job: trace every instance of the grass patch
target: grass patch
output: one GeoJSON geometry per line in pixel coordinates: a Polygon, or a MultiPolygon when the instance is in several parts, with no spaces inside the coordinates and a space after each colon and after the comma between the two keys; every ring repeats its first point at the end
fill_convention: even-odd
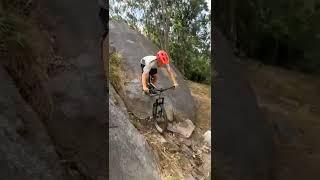
{"type": "Polygon", "coordinates": [[[117,93],[119,93],[123,88],[123,83],[124,75],[123,68],[121,63],[122,59],[122,55],[120,53],[116,52],[115,52],[111,54],[109,61],[109,75],[110,81],[117,93]]]}
{"type": "Polygon", "coordinates": [[[320,97],[318,93],[320,89],[320,82],[317,76],[308,75],[301,73],[287,70],[276,67],[260,64],[262,63],[257,63],[251,60],[248,60],[242,63],[246,66],[246,73],[249,80],[251,82],[256,93],[260,95],[265,95],[269,96],[286,98],[295,101],[300,105],[305,104],[309,104],[313,106],[318,106],[320,101],[320,97]]]}
{"type": "Polygon", "coordinates": [[[9,58],[14,59],[12,58],[17,58],[17,56],[27,55],[29,56],[33,56],[32,51],[30,51],[31,47],[29,43],[27,41],[27,36],[28,34],[27,29],[31,29],[30,28],[26,22],[22,19],[15,15],[12,15],[8,14],[10,15],[1,16],[0,19],[0,56],[2,57],[9,58]],[[16,53],[11,53],[14,52],[16,53]]]}
{"type": "Polygon", "coordinates": [[[178,153],[173,153],[169,152],[165,146],[161,143],[160,143],[158,138],[155,134],[151,133],[145,133],[147,134],[143,134],[154,151],[158,154],[159,160],[160,165],[162,174],[163,175],[165,180],[174,180],[183,178],[182,174],[177,173],[180,169],[180,165],[178,161],[179,161],[180,157],[178,153]]]}
{"type": "Polygon", "coordinates": [[[303,177],[306,179],[312,179],[313,175],[318,172],[318,169],[313,168],[313,164],[319,163],[319,159],[313,157],[320,157],[320,144],[317,138],[320,134],[320,123],[319,119],[320,115],[320,98],[319,94],[320,84],[319,77],[314,75],[309,75],[298,72],[283,69],[263,64],[248,60],[242,64],[246,67],[247,76],[256,93],[259,97],[259,102],[263,105],[262,109],[265,113],[270,123],[282,127],[273,130],[274,135],[275,147],[278,159],[275,163],[275,178],[286,179],[290,179],[294,180],[303,177]]]}
{"type": "Polygon", "coordinates": [[[180,156],[178,152],[171,152],[161,143],[159,138],[159,134],[153,128],[155,127],[149,122],[151,121],[142,120],[142,121],[135,116],[134,117],[133,113],[129,113],[130,117],[130,121],[139,131],[146,139],[153,151],[156,155],[157,162],[159,162],[161,175],[163,178],[163,180],[176,180],[183,179],[183,175],[180,173],[179,175],[179,170],[181,173],[181,166],[179,162],[180,158],[180,156]]]}
{"type": "Polygon", "coordinates": [[[211,129],[211,86],[209,85],[204,84],[191,81],[187,81],[187,84],[190,90],[195,102],[197,106],[196,113],[196,119],[195,123],[196,127],[200,128],[202,133],[205,133],[206,130],[211,129]]]}
{"type": "MultiPolygon", "coordinates": [[[[0,51],[1,65],[3,65],[13,79],[22,96],[33,108],[43,120],[49,119],[52,111],[52,101],[48,89],[44,84],[47,79],[46,71],[38,58],[38,51],[34,45],[35,43],[32,38],[36,34],[31,34],[32,30],[37,28],[37,25],[32,23],[30,19],[16,13],[9,13],[9,11],[5,11],[0,17],[0,51]]],[[[37,36],[41,36],[41,34],[37,34],[37,36]]]]}

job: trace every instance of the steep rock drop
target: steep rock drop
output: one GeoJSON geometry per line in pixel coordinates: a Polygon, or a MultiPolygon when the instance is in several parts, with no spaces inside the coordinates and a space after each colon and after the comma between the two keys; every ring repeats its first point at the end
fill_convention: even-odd
{"type": "Polygon", "coordinates": [[[243,75],[240,65],[236,62],[236,58],[233,54],[231,47],[228,41],[217,27],[213,37],[216,50],[214,51],[216,76],[213,85],[213,125],[216,131],[213,134],[213,140],[216,147],[215,152],[215,160],[216,164],[214,173],[218,179],[227,179],[252,180],[256,179],[267,180],[272,179],[272,165],[274,156],[274,145],[272,137],[271,128],[266,119],[263,115],[258,106],[256,96],[249,83],[243,75]]]}
{"type": "MultiPolygon", "coordinates": [[[[142,91],[141,84],[141,74],[140,59],[145,56],[155,54],[157,49],[151,41],[128,26],[125,22],[117,21],[111,21],[109,24],[109,46],[110,44],[109,52],[113,53],[117,53],[121,55],[115,63],[110,65],[118,67],[120,62],[121,69],[116,68],[118,72],[113,72],[110,74],[122,74],[113,80],[111,76],[111,82],[118,84],[116,90],[110,89],[110,91],[119,95],[116,99],[120,99],[119,103],[116,105],[125,112],[129,114],[129,119],[134,126],[144,137],[150,145],[157,158],[155,163],[160,166],[160,174],[162,179],[174,178],[179,179],[185,179],[192,178],[201,179],[210,177],[211,165],[211,150],[201,137],[203,132],[200,128],[195,126],[197,109],[194,98],[191,94],[189,87],[183,76],[173,64],[171,64],[176,76],[179,86],[177,89],[171,90],[165,92],[165,106],[167,114],[169,114],[169,120],[173,120],[172,125],[169,122],[168,132],[162,135],[157,132],[150,119],[148,119],[152,113],[152,105],[155,99],[145,95],[142,91]]],[[[157,87],[170,87],[172,83],[164,70],[158,68],[159,81],[156,84],[157,87]]],[[[115,137],[117,127],[110,129],[110,133],[113,132],[115,137]]],[[[210,121],[210,118],[205,118],[205,121],[210,121]]],[[[205,131],[211,128],[205,126],[205,131]]],[[[139,152],[134,155],[139,157],[139,152]]],[[[138,140],[133,142],[140,144],[138,140]]],[[[111,127],[116,125],[111,123],[111,127]]],[[[132,161],[127,158],[128,162],[132,161]]],[[[141,165],[134,165],[140,167],[141,165]]],[[[127,168],[132,169],[132,167],[127,168]]]]}
{"type": "MultiPolygon", "coordinates": [[[[133,113],[140,118],[145,118],[151,115],[152,104],[154,100],[143,94],[141,88],[141,74],[140,59],[145,56],[156,54],[157,49],[153,43],[142,35],[128,27],[127,23],[121,22],[109,21],[109,36],[110,50],[114,49],[122,55],[123,59],[121,63],[124,69],[123,72],[125,76],[125,79],[123,79],[124,89],[119,93],[126,105],[129,111],[133,113]]],[[[169,113],[173,112],[173,117],[179,121],[183,121],[186,119],[195,120],[195,104],[193,99],[181,73],[171,63],[171,66],[175,73],[179,85],[178,89],[166,91],[167,98],[165,99],[167,107],[166,108],[169,113]]],[[[164,70],[159,70],[159,80],[156,85],[159,87],[168,87],[172,85],[172,83],[164,70]]]]}
{"type": "Polygon", "coordinates": [[[139,180],[141,179],[160,180],[159,168],[154,155],[151,149],[145,139],[129,121],[129,116],[120,97],[116,93],[112,85],[109,85],[109,144],[109,177],[111,180],[122,179],[135,179],[139,180]]]}

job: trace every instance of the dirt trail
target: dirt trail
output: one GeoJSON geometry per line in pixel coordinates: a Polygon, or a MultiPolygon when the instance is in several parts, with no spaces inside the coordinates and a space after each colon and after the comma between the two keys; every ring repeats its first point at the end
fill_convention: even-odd
{"type": "Polygon", "coordinates": [[[253,180],[257,179],[264,180],[271,179],[269,176],[272,164],[273,156],[273,143],[272,139],[271,128],[260,111],[257,102],[256,96],[250,84],[243,74],[245,71],[241,68],[234,55],[230,44],[217,25],[213,34],[213,40],[215,45],[214,58],[214,66],[216,73],[213,84],[213,109],[212,113],[214,121],[213,126],[215,131],[212,137],[215,144],[215,160],[217,165],[214,172],[217,179],[240,179],[253,180]]]}
{"type": "Polygon", "coordinates": [[[273,133],[276,146],[278,160],[275,165],[274,180],[289,179],[293,180],[304,179],[313,179],[320,176],[318,168],[320,164],[320,142],[318,138],[320,135],[320,97],[319,93],[320,87],[320,81],[318,77],[309,76],[299,73],[269,66],[263,65],[254,61],[242,62],[247,69],[247,76],[250,80],[258,97],[259,106],[263,110],[273,127],[273,133]]]}
{"type": "Polygon", "coordinates": [[[211,129],[211,86],[194,82],[190,81],[186,81],[191,91],[191,93],[195,100],[197,104],[196,122],[195,123],[196,125],[203,133],[209,129],[211,129]]]}
{"type": "Polygon", "coordinates": [[[131,113],[131,118],[132,122],[139,131],[144,135],[156,154],[161,168],[162,176],[164,180],[182,179],[203,179],[208,178],[211,167],[211,147],[203,141],[202,136],[206,131],[211,129],[211,103],[210,86],[189,81],[188,80],[187,84],[191,91],[192,95],[197,103],[197,118],[195,122],[196,127],[190,138],[184,138],[178,134],[169,132],[162,135],[159,134],[152,125],[151,121],[142,120],[137,118],[131,113]]]}

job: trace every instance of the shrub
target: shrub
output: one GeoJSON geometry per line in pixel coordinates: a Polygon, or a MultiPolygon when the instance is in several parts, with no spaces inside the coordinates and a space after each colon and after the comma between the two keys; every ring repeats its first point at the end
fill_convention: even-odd
{"type": "Polygon", "coordinates": [[[113,86],[118,93],[122,90],[123,84],[122,85],[124,76],[123,74],[121,62],[122,60],[122,55],[117,52],[115,52],[111,54],[109,61],[109,75],[110,81],[113,86]]]}

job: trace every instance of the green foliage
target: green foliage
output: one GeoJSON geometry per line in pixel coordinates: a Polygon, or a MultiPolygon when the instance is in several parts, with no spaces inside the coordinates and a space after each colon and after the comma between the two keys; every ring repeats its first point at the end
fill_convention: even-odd
{"type": "Polygon", "coordinates": [[[245,0],[238,3],[233,0],[227,0],[225,4],[221,4],[217,9],[217,14],[218,24],[228,36],[231,41],[238,43],[239,48],[250,58],[258,59],[266,63],[307,72],[319,72],[320,66],[319,58],[320,38],[319,39],[320,29],[319,19],[320,17],[319,0],[314,1],[292,0],[282,0],[278,1],[268,0],[245,0]],[[236,31],[232,33],[230,26],[236,27],[236,31]],[[231,14],[235,20],[230,22],[231,14]],[[229,4],[233,4],[236,8],[231,8],[229,4]]]}
{"type": "Polygon", "coordinates": [[[191,80],[205,83],[210,84],[211,78],[210,80],[211,75],[211,71],[210,69],[211,67],[209,63],[205,57],[198,57],[191,62],[193,63],[188,63],[186,69],[186,77],[191,80]]]}
{"type": "Polygon", "coordinates": [[[182,72],[188,79],[200,82],[210,82],[210,40],[209,36],[210,32],[207,26],[209,23],[209,15],[202,14],[202,12],[206,7],[205,1],[186,1],[186,2],[174,4],[178,10],[173,15],[173,32],[176,34],[172,36],[170,40],[172,44],[170,51],[171,56],[175,63],[182,72]]]}
{"type": "Polygon", "coordinates": [[[8,0],[0,1],[0,62],[10,75],[14,81],[15,85],[19,90],[19,92],[26,102],[32,106],[32,107],[42,120],[50,120],[52,109],[52,100],[45,84],[47,76],[45,65],[42,64],[42,61],[37,61],[37,57],[39,57],[38,51],[31,35],[33,30],[38,29],[37,25],[33,24],[30,16],[28,17],[29,14],[32,10],[28,3],[32,1],[16,0],[10,1],[8,0]]]}
{"type": "MultiPolygon", "coordinates": [[[[123,4],[122,12],[118,11],[118,15],[127,21],[129,25],[135,29],[139,27],[143,27],[142,32],[157,45],[159,49],[165,49],[169,54],[172,61],[185,77],[191,80],[206,83],[210,83],[210,50],[211,46],[210,37],[210,16],[205,0],[191,0],[185,1],[181,0],[175,1],[167,1],[163,0],[157,1],[147,0],[143,1],[139,0],[138,1],[128,0],[127,4],[123,4]]],[[[120,4],[120,0],[117,4],[116,2],[111,3],[115,6],[111,5],[111,9],[119,9],[116,7],[120,4]]]]}
{"type": "Polygon", "coordinates": [[[28,34],[27,29],[30,29],[29,28],[26,22],[22,19],[17,16],[8,14],[7,15],[1,16],[0,19],[0,57],[5,57],[10,59],[9,55],[10,56],[15,56],[20,52],[25,51],[23,52],[29,51],[30,47],[29,43],[27,39],[28,34]],[[10,53],[12,52],[17,52],[14,54],[10,53]]]}
{"type": "Polygon", "coordinates": [[[119,92],[122,88],[123,77],[123,73],[121,63],[122,57],[120,53],[114,52],[116,53],[112,53],[109,60],[109,78],[111,83],[117,92],[119,92]]]}

